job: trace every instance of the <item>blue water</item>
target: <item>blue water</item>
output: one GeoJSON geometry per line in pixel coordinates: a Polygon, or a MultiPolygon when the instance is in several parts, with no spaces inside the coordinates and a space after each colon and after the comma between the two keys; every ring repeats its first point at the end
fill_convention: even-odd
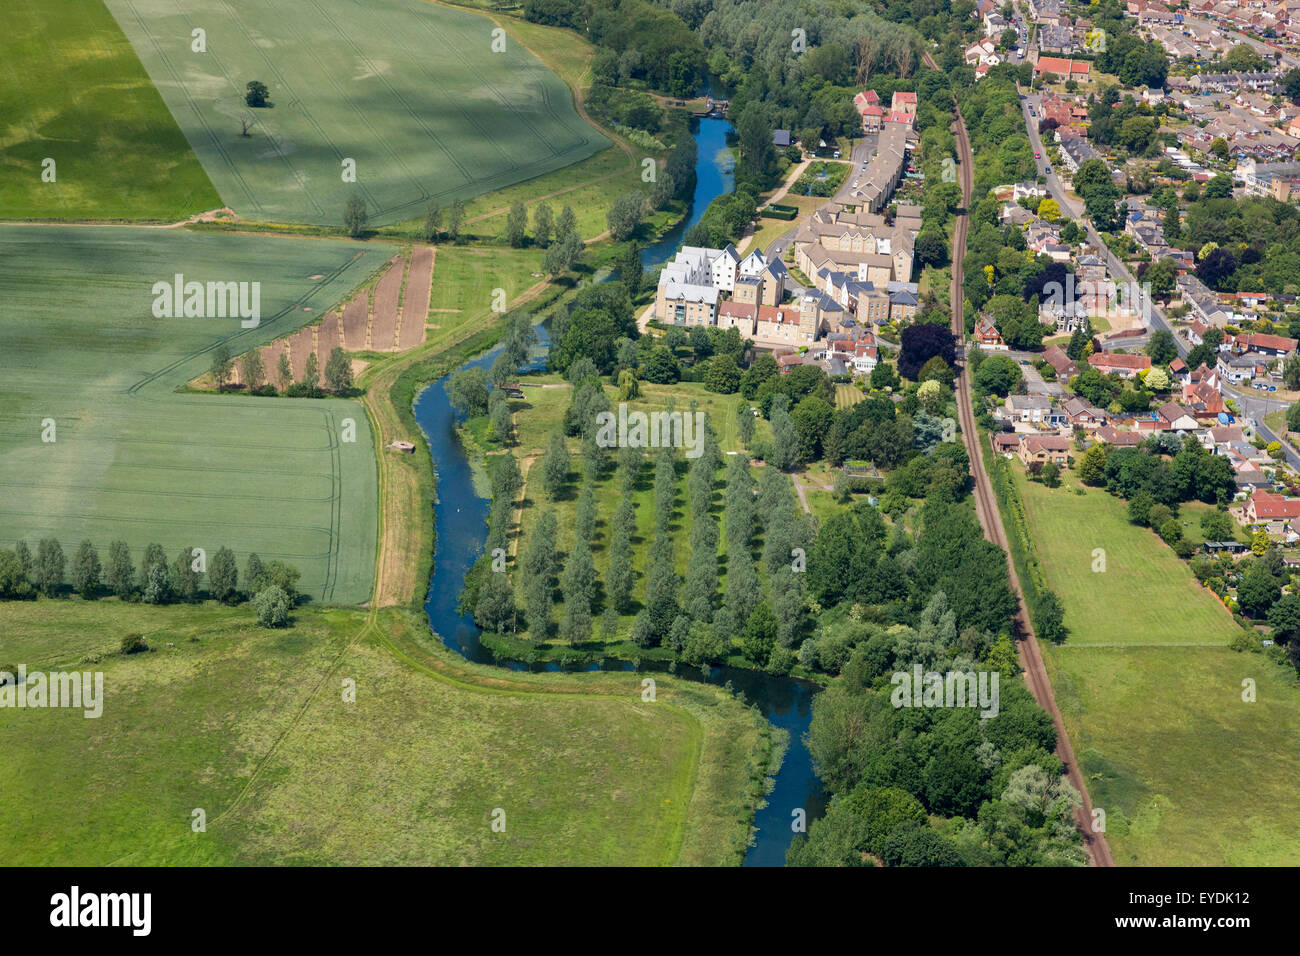
{"type": "Polygon", "coordinates": [[[692,130],[698,149],[696,169],[697,181],[688,216],[677,226],[642,251],[643,266],[648,271],[674,258],[687,232],[699,221],[708,205],[718,196],[730,192],[733,186],[733,161],[726,145],[726,138],[733,128],[728,121],[720,118],[703,117],[692,121],[692,130]]]}
{"type": "MultiPolygon", "coordinates": [[[[446,377],[422,389],[414,403],[414,415],[428,442],[437,476],[436,541],[433,572],[425,607],[432,631],[450,648],[473,662],[496,664],[514,670],[631,670],[631,662],[609,659],[579,665],[539,664],[499,660],[479,642],[480,633],[471,616],[457,610],[467,573],[481,557],[485,545],[490,502],[475,492],[471,464],[454,431],[463,418],[451,405],[445,391],[446,377]]],[[[811,705],[818,688],[810,682],[743,669],[711,667],[706,676],[699,668],[679,667],[675,674],[686,679],[701,679],[717,685],[729,684],[760,708],[770,722],[790,732],[789,745],[766,807],[756,814],[754,842],[744,861],[745,866],[782,866],[793,835],[792,812],[801,808],[810,822],[824,812],[824,795],[803,740],[811,719],[811,705]]],[[[642,254],[647,269],[652,269],[674,256],[683,236],[715,196],[731,189],[731,172],[716,161],[731,125],[724,120],[704,118],[694,132],[699,146],[697,169],[699,179],[689,219],[642,254]]],[[[540,368],[550,343],[546,327],[538,325],[539,348],[529,367],[540,368]]],[[[496,348],[461,367],[489,367],[501,350],[496,348]]],[[[669,665],[656,662],[641,669],[663,670],[669,665]]]]}

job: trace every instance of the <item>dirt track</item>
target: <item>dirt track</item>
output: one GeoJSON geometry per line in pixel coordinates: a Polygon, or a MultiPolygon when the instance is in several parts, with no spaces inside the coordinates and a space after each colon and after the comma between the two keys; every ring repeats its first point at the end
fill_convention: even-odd
{"type": "MultiPolygon", "coordinates": [[[[1088,854],[1090,866],[1115,866],[1103,834],[1092,832],[1092,803],[1077,762],[1043,662],[1041,651],[1029,617],[989,478],[983,467],[978,431],[975,423],[969,377],[965,365],[960,363],[956,390],[961,431],[970,458],[975,485],[974,496],[978,517],[986,537],[1002,549],[1007,559],[1010,582],[1018,601],[1016,623],[1021,639],[1017,641],[1018,653],[1026,683],[1036,700],[1051,716],[1057,733],[1057,755],[1065,765],[1068,781],[1082,796],[1082,804],[1076,812],[1076,822],[1088,854]]],[[[954,128],[959,155],[958,167],[963,198],[962,208],[958,210],[953,242],[951,287],[952,329],[959,342],[964,338],[962,299],[963,268],[968,222],[967,213],[973,187],[973,161],[964,120],[957,109],[954,128]]],[[[925,58],[930,68],[937,68],[927,52],[925,58]]]]}

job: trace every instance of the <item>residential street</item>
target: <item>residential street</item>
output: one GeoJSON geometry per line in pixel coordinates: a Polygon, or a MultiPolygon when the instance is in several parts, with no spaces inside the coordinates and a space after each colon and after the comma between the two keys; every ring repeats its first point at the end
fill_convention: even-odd
{"type": "MultiPolygon", "coordinates": [[[[1084,225],[1089,239],[1103,257],[1109,273],[1117,283],[1137,283],[1136,279],[1125,263],[1110,250],[1085,215],[1081,204],[1068,199],[1062,183],[1055,170],[1046,172],[1049,161],[1038,128],[1038,118],[1042,116],[1041,99],[1037,93],[1022,93],[1022,109],[1031,145],[1039,154],[1037,164],[1039,175],[1045,177],[1050,195],[1057,200],[1063,213],[1084,225]],[[1032,106],[1038,116],[1031,116],[1028,109],[1032,106]]],[[[1300,472],[1300,453],[1265,426],[1263,417],[1267,412],[1287,408],[1290,403],[1265,398],[1250,388],[1240,390],[1224,383],[1221,392],[1236,401],[1245,418],[1254,420],[1256,429],[1265,442],[1282,441],[1290,467],[1300,472]]],[[[1171,331],[1179,356],[1185,357],[1191,349],[1186,339],[1175,330],[1158,303],[1139,292],[1150,317],[1150,328],[1171,331]]]]}

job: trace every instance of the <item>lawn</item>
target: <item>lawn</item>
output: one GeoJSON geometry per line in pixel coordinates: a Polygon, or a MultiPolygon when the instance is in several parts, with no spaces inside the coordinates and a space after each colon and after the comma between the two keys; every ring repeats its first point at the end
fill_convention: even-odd
{"type": "MultiPolygon", "coordinates": [[[[1072,472],[1058,490],[1027,482],[1017,466],[1016,481],[1047,582],[1064,602],[1070,635],[1062,646],[1045,646],[1045,656],[1057,699],[1095,805],[1106,811],[1107,840],[1119,865],[1294,865],[1300,861],[1300,813],[1290,798],[1300,761],[1294,742],[1300,730],[1300,693],[1292,673],[1257,654],[1232,652],[1225,645],[1239,628],[1210,592],[1199,587],[1186,566],[1151,531],[1128,524],[1123,502],[1095,488],[1077,496],[1072,472]],[[1245,677],[1257,682],[1257,703],[1244,703],[1241,694],[1245,677]],[[1093,548],[1105,550],[1105,572],[1093,572],[1093,548]]],[[[1185,517],[1199,528],[1200,506],[1184,506],[1185,517]]]]}
{"type": "Polygon", "coordinates": [[[476,327],[492,319],[494,311],[510,311],[524,304],[519,300],[523,294],[545,280],[541,272],[542,251],[535,249],[513,249],[506,247],[480,247],[445,244],[439,246],[435,260],[427,340],[435,344],[450,341],[470,327],[476,327]]]}
{"type": "Polygon", "coordinates": [[[866,396],[856,385],[841,383],[835,385],[835,406],[837,410],[851,407],[864,400],[866,396]]]}
{"type": "Polygon", "coordinates": [[[248,552],[292,563],[302,572],[301,590],[318,600],[360,604],[371,596],[376,539],[376,469],[367,416],[359,403],[347,400],[293,400],[176,392],[177,388],[209,368],[213,349],[224,342],[233,356],[317,319],[384,263],[394,249],[386,245],[109,227],[14,226],[0,231],[0,297],[8,306],[0,315],[0,421],[0,547],[55,536],[69,555],[88,537],[105,557],[111,540],[124,539],[138,562],[147,543],[160,542],[170,556],[197,546],[211,556],[222,545],[234,550],[242,566],[248,552]],[[243,329],[239,318],[155,318],[153,284],[180,274],[188,280],[260,282],[261,320],[257,328],[243,329]]]}
{"type": "Polygon", "coordinates": [[[516,41],[493,35],[493,23],[479,14],[416,0],[234,0],[216,7],[193,0],[143,7],[128,0],[107,0],[224,200],[244,219],[339,224],[349,197],[364,197],[372,224],[383,225],[420,215],[431,199],[447,205],[572,165],[607,147],[609,141],[578,116],[568,86],[516,41]],[[246,83],[263,81],[270,90],[270,108],[249,109],[242,98],[246,83]],[[206,53],[191,52],[191,30],[199,23],[206,32],[206,53]],[[355,162],[355,182],[344,181],[346,160],[355,162]],[[242,136],[241,121],[247,119],[251,136],[242,136]]]}
{"type": "Polygon", "coordinates": [[[6,219],[145,219],[175,221],[222,204],[217,192],[131,46],[101,0],[13,0],[5,5],[5,28],[0,34],[0,214],[6,219]],[[45,159],[54,160],[54,182],[42,179],[45,159]]]}
{"type": "Polygon", "coordinates": [[[11,656],[49,659],[59,628],[70,643],[66,654],[46,666],[103,672],[104,709],[97,720],[69,710],[24,710],[0,724],[9,780],[0,793],[0,838],[13,865],[539,865],[718,865],[739,862],[749,835],[753,765],[761,765],[767,733],[763,720],[718,689],[661,677],[655,702],[643,702],[638,674],[528,675],[469,665],[430,639],[424,617],[412,611],[302,610],[287,632],[255,628],[248,607],[157,607],[76,601],[0,604],[0,624],[11,656]],[[151,651],[126,657],[115,649],[120,633],[143,631],[151,651]],[[341,691],[345,680],[355,680],[355,702],[346,702],[341,691]],[[206,831],[191,830],[196,808],[206,815],[206,831]],[[496,809],[505,812],[503,833],[490,826],[496,809]],[[98,631],[94,648],[84,638],[98,631]]]}
{"type": "Polygon", "coordinates": [[[1116,862],[1122,866],[1294,866],[1300,863],[1300,810],[1292,797],[1300,765],[1300,695],[1293,670],[1273,664],[1256,654],[1236,653],[1223,647],[1072,647],[1069,643],[1046,654],[1055,692],[1095,805],[1107,812],[1107,838],[1116,862]],[[1248,677],[1257,683],[1257,701],[1242,702],[1242,681],[1248,677]]]}
{"type": "Polygon", "coordinates": [[[1014,470],[1039,557],[1050,587],[1061,597],[1066,609],[1065,622],[1070,631],[1069,644],[1141,644],[1190,643],[1224,646],[1239,628],[1212,593],[1200,587],[1184,564],[1152,531],[1129,523],[1124,503],[1100,489],[1087,488],[1082,496],[1072,491],[1080,486],[1072,472],[1067,472],[1062,487],[1053,489],[1023,480],[1023,469],[1017,466],[1014,470]]]}
{"type": "Polygon", "coordinates": [[[744,247],[746,252],[756,248],[766,250],[771,243],[793,229],[797,229],[801,221],[831,200],[820,197],[797,196],[788,194],[777,204],[798,207],[799,215],[793,220],[762,218],[758,220],[758,228],[750,244],[744,247]]]}

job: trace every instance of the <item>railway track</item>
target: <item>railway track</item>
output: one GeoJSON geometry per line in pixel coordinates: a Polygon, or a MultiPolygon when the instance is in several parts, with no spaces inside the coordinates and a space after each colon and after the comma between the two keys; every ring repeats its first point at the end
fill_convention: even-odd
{"type": "MultiPolygon", "coordinates": [[[[1001,548],[1007,561],[1010,584],[1017,598],[1016,626],[1021,639],[1016,642],[1019,661],[1026,683],[1038,704],[1051,716],[1057,735],[1056,753],[1065,766],[1068,781],[1081,794],[1082,804],[1074,814],[1091,866],[1115,866],[1103,833],[1093,832],[1093,808],[1090,796],[1077,763],[1043,660],[1041,650],[1029,616],[989,477],[983,466],[978,431],[975,422],[970,377],[964,361],[958,364],[958,376],[955,386],[961,432],[971,464],[976,512],[986,538],[1001,548]]],[[[967,215],[973,189],[973,162],[967,130],[959,107],[954,104],[955,114],[954,132],[958,151],[958,174],[963,199],[954,230],[950,297],[953,333],[959,342],[964,338],[963,303],[963,264],[969,220],[967,215]]],[[[928,52],[923,57],[930,68],[938,69],[928,52]]]]}

